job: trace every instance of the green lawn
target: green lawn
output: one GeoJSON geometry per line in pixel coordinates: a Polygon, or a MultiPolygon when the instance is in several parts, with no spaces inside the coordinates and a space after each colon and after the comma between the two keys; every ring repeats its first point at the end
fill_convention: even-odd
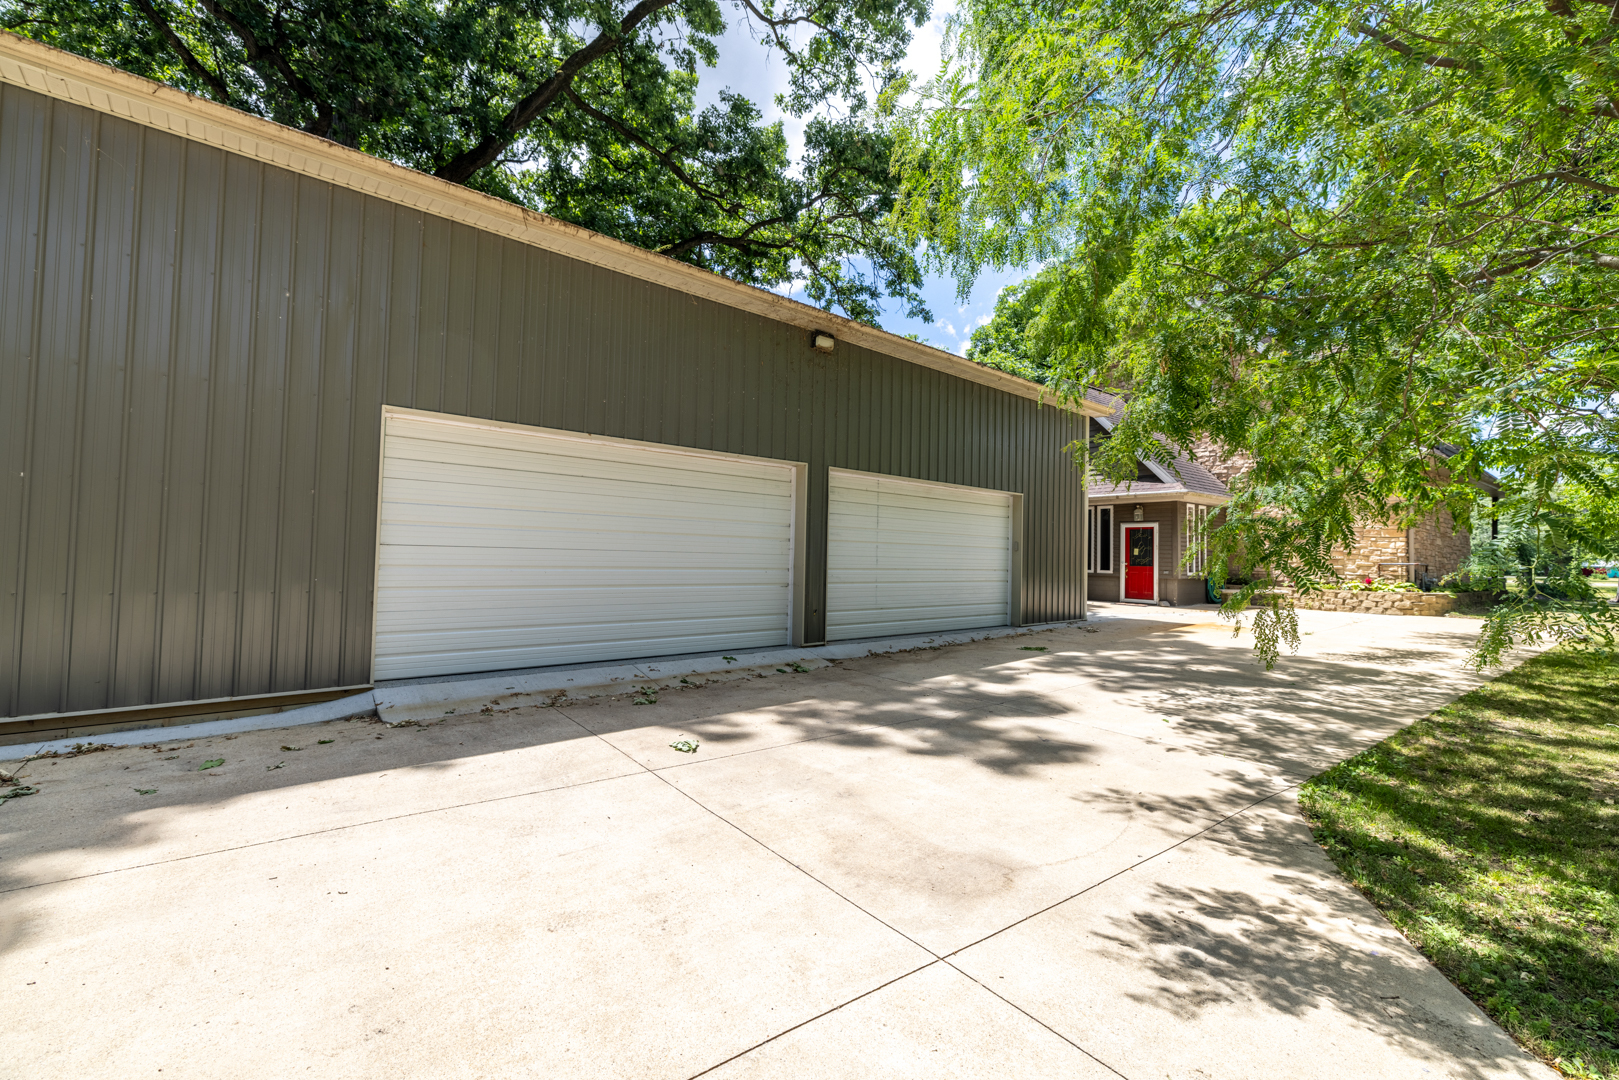
{"type": "Polygon", "coordinates": [[[1619,1080],[1619,665],[1559,650],[1536,658],[1304,785],[1300,800],[1318,839],[1343,873],[1442,971],[1523,1045],[1570,1076],[1619,1080]]]}

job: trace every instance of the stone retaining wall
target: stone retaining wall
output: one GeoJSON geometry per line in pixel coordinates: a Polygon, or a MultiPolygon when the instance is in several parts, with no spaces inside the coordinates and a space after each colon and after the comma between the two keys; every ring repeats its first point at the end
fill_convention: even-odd
{"type": "Polygon", "coordinates": [[[1336,589],[1312,593],[1307,596],[1294,596],[1295,606],[1300,609],[1395,615],[1439,616],[1462,608],[1486,606],[1492,597],[1488,592],[1442,593],[1427,593],[1411,591],[1388,592],[1336,589]]]}

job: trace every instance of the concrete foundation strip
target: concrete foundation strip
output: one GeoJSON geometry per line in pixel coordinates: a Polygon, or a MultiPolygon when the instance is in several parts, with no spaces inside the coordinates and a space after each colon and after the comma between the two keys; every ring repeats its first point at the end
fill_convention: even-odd
{"type": "Polygon", "coordinates": [[[578,700],[677,687],[684,678],[690,684],[767,675],[796,665],[806,671],[828,666],[832,661],[1034,633],[1079,625],[1072,621],[1020,627],[1005,627],[706,656],[667,661],[650,661],[503,676],[386,686],[341,698],[277,712],[180,725],[128,730],[49,741],[33,747],[16,745],[16,757],[67,751],[80,744],[123,746],[197,739],[357,718],[374,714],[390,725],[424,722],[564,700],[578,700]]]}

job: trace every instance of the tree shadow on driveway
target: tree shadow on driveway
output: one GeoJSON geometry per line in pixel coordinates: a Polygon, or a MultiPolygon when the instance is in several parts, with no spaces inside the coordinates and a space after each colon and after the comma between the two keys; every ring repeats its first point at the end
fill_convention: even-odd
{"type": "MultiPolygon", "coordinates": [[[[821,670],[659,693],[655,703],[635,706],[631,699],[520,709],[409,727],[350,721],[135,748],[29,763],[25,780],[41,793],[0,806],[0,892],[344,828],[637,775],[649,768],[672,775],[730,757],[825,743],[830,778],[863,756],[924,766],[920,771],[893,771],[886,781],[900,796],[934,782],[941,793],[956,790],[964,808],[1002,801],[974,839],[999,877],[966,884],[992,891],[999,881],[1096,854],[1099,832],[1075,831],[1073,845],[1034,847],[1008,871],[991,849],[1041,817],[1033,808],[1055,799],[1082,813],[1150,825],[1134,834],[1174,840],[1198,831],[1288,781],[1375,741],[1453,694],[1448,684],[1408,672],[1314,657],[1290,658],[1277,674],[1256,669],[1243,644],[1164,635],[1162,624],[1117,622],[1094,633],[1082,628],[860,660],[821,670]],[[668,746],[683,732],[703,744],[697,755],[684,755],[668,746]]],[[[894,824],[926,848],[927,830],[955,824],[938,815],[894,824]]],[[[807,827],[857,831],[871,823],[810,816],[807,827]]]]}
{"type": "Polygon", "coordinates": [[[954,962],[1127,1075],[1382,1077],[1413,1074],[1416,1066],[1451,1077],[1551,1076],[1418,954],[1359,893],[1338,877],[1288,798],[1280,797],[1160,857],[960,954],[954,962]]]}

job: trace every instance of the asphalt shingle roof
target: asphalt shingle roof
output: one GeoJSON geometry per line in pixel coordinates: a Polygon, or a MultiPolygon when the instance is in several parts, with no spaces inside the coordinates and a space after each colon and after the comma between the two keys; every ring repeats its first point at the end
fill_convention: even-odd
{"type": "MultiPolygon", "coordinates": [[[[1143,496],[1169,496],[1187,494],[1199,494],[1229,498],[1229,489],[1206,468],[1194,459],[1174,450],[1160,439],[1167,452],[1168,465],[1161,461],[1151,463],[1159,469],[1167,471],[1174,482],[1133,482],[1121,484],[1095,479],[1087,486],[1087,493],[1091,498],[1118,495],[1143,496]]],[[[1110,410],[1110,421],[1115,423],[1122,418],[1126,404],[1122,397],[1108,394],[1094,388],[1087,388],[1087,399],[1110,410]]],[[[1103,421],[1104,426],[1110,426],[1109,421],[1103,421]]]]}

